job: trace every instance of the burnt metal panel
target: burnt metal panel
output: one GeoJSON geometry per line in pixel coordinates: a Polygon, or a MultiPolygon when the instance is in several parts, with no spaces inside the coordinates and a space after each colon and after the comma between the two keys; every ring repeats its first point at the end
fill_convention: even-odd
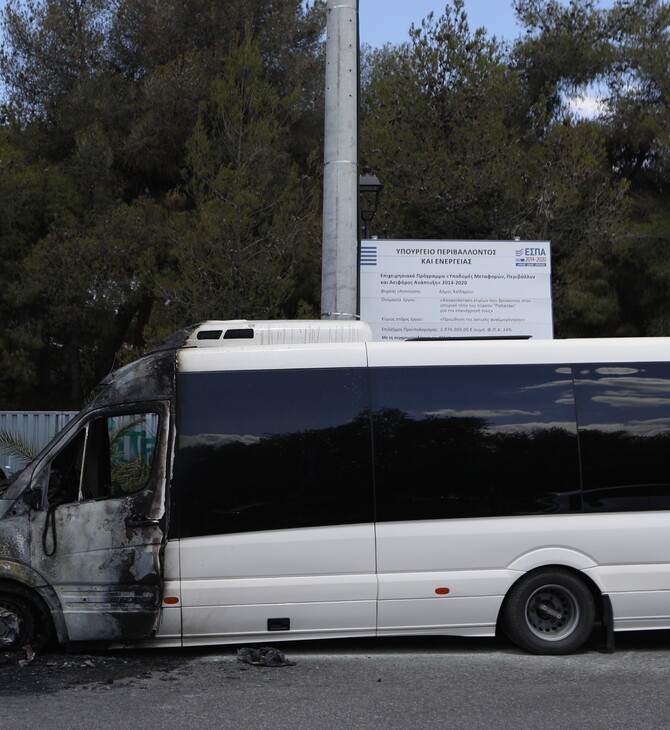
{"type": "Polygon", "coordinates": [[[182,345],[191,329],[176,335],[147,356],[110,374],[100,385],[94,398],[54,439],[27,468],[0,487],[0,580],[12,580],[34,589],[48,603],[61,641],[120,641],[150,638],[158,625],[163,577],[162,559],[168,524],[166,497],[171,468],[174,421],[174,395],[176,364],[175,348],[182,345]],[[49,505],[48,494],[51,461],[92,419],[121,412],[131,412],[137,407],[159,411],[161,424],[150,485],[137,493],[102,499],[49,505]]]}
{"type": "MultiPolygon", "coordinates": [[[[156,629],[159,615],[163,574],[162,561],[167,523],[166,496],[170,446],[170,414],[168,402],[151,404],[160,411],[161,423],[156,448],[154,469],[148,485],[137,493],[51,505],[50,509],[35,510],[30,515],[30,562],[57,594],[67,632],[67,641],[123,641],[150,637],[156,629]]],[[[33,485],[47,492],[51,459],[47,458],[34,474],[33,485]]],[[[116,406],[87,412],[86,420],[117,412],[116,406]]]]}

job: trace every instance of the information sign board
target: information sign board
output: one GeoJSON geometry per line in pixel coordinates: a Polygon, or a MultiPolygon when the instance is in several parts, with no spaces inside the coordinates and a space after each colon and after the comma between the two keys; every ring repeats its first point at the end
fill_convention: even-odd
{"type": "Polygon", "coordinates": [[[360,263],[360,318],[370,324],[377,340],[398,340],[422,337],[482,337],[523,336],[553,338],[550,243],[546,241],[442,241],[376,240],[362,241],[360,263]]]}

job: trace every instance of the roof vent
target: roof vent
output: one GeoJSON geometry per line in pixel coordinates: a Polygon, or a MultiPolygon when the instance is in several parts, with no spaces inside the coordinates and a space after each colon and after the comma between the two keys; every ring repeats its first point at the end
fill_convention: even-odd
{"type": "Polygon", "coordinates": [[[220,330],[204,330],[198,331],[196,336],[198,340],[216,340],[220,339],[223,331],[219,329],[220,330]]]}
{"type": "Polygon", "coordinates": [[[230,329],[226,330],[223,339],[254,339],[254,330],[249,328],[245,329],[230,329]]]}

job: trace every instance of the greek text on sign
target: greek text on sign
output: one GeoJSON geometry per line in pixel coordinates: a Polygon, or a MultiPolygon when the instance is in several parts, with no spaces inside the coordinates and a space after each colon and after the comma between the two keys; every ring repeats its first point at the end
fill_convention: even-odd
{"type": "Polygon", "coordinates": [[[361,244],[360,275],[361,317],[371,325],[377,340],[391,340],[417,338],[527,336],[538,338],[553,338],[550,243],[546,241],[420,241],[366,240],[361,244]]]}

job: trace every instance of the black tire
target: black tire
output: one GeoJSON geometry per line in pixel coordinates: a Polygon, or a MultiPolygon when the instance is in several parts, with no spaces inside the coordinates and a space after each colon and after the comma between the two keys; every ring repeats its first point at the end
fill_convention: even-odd
{"type": "Polygon", "coordinates": [[[47,643],[52,633],[51,617],[40,599],[34,596],[31,591],[20,586],[1,585],[0,590],[0,652],[16,651],[27,645],[36,651],[47,643]]]}
{"type": "Polygon", "coordinates": [[[585,644],[592,632],[595,619],[595,603],[593,595],[583,580],[577,575],[568,570],[557,568],[534,572],[519,580],[510,590],[503,605],[501,620],[502,628],[511,641],[527,651],[535,654],[556,655],[569,654],[577,651],[585,644]]]}

